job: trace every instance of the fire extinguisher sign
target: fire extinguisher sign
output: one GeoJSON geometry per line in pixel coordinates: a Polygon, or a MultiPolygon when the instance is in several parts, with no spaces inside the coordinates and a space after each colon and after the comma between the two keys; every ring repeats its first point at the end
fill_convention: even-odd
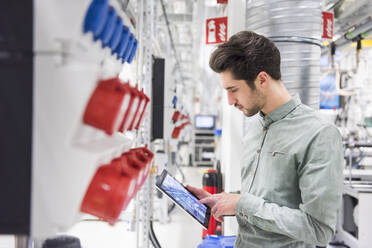
{"type": "Polygon", "coordinates": [[[333,37],[333,33],[334,17],[333,13],[329,12],[322,12],[323,26],[323,31],[322,38],[327,39],[332,39],[333,37]]]}
{"type": "Polygon", "coordinates": [[[216,44],[223,43],[227,41],[227,17],[221,17],[219,18],[215,18],[207,19],[206,24],[206,44],[216,44]]]}

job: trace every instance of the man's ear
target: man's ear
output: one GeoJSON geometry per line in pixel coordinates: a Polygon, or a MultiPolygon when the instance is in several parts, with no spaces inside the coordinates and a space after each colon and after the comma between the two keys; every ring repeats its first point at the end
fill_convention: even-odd
{"type": "Polygon", "coordinates": [[[257,75],[257,76],[255,81],[256,87],[261,88],[268,88],[269,84],[267,83],[269,83],[269,79],[270,77],[266,72],[262,71],[257,75]]]}

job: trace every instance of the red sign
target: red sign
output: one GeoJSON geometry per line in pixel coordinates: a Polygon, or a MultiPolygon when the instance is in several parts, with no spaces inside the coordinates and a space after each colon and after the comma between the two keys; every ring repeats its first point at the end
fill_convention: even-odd
{"type": "Polygon", "coordinates": [[[217,18],[207,19],[206,24],[206,44],[214,44],[223,43],[227,41],[227,17],[219,17],[221,18],[217,18]]]}
{"type": "Polygon", "coordinates": [[[228,0],[217,0],[217,3],[220,4],[227,4],[228,2],[228,0]]]}
{"type": "Polygon", "coordinates": [[[322,12],[323,24],[323,31],[322,38],[328,39],[332,39],[333,37],[333,33],[334,17],[333,13],[329,12],[322,12]]]}

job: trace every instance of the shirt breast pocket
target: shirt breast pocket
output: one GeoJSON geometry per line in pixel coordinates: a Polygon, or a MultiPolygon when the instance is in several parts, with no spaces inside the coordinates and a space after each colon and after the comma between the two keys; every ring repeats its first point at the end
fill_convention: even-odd
{"type": "Polygon", "coordinates": [[[293,154],[282,150],[277,149],[273,149],[264,153],[261,170],[262,173],[260,173],[263,178],[265,178],[265,184],[266,188],[275,191],[280,191],[293,188],[297,182],[297,175],[295,162],[293,154]]]}

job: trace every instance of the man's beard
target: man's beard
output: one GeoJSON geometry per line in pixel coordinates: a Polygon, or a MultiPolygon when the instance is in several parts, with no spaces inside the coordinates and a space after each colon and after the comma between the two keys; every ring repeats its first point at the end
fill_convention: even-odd
{"type": "Polygon", "coordinates": [[[255,93],[253,97],[254,98],[252,102],[254,102],[254,105],[249,108],[245,108],[243,105],[243,112],[245,116],[249,117],[253,116],[259,112],[264,106],[265,101],[266,103],[266,98],[263,93],[257,89],[253,91],[255,93]]]}
{"type": "Polygon", "coordinates": [[[252,106],[254,107],[247,109],[249,108],[243,108],[243,112],[246,117],[250,117],[256,114],[260,111],[261,108],[260,107],[256,105],[257,106],[252,106]]]}

